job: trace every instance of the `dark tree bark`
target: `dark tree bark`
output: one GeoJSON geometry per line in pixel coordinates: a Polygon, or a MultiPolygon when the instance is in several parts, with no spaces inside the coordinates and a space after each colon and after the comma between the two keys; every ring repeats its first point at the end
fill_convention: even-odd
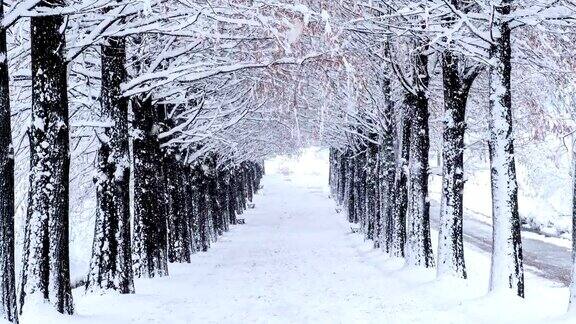
{"type": "Polygon", "coordinates": [[[165,166],[165,172],[169,206],[168,217],[168,254],[169,262],[190,262],[191,253],[190,248],[190,229],[189,218],[187,214],[185,195],[186,186],[184,177],[185,167],[174,156],[170,155],[166,157],[165,166]]]}
{"type": "MultiPolygon", "coordinates": [[[[410,173],[408,195],[409,199],[408,204],[406,238],[406,261],[408,265],[415,266],[434,267],[434,259],[431,244],[429,215],[430,207],[428,193],[428,157],[430,144],[429,139],[429,130],[428,121],[429,117],[428,106],[428,86],[429,82],[428,67],[428,56],[424,53],[425,47],[415,57],[413,74],[414,78],[413,82],[415,94],[408,94],[407,102],[410,110],[411,124],[410,158],[409,167],[410,173]]],[[[421,48],[423,44],[419,44],[415,48],[421,48]]]]}
{"type": "MultiPolygon", "coordinates": [[[[70,163],[67,82],[67,65],[65,59],[65,18],[59,15],[31,17],[32,102],[32,124],[29,132],[31,157],[30,162],[30,183],[28,209],[26,219],[20,301],[24,311],[27,303],[33,305],[48,300],[60,313],[73,314],[73,306],[70,282],[68,233],[69,217],[69,167],[70,163]]],[[[39,5],[52,8],[65,5],[62,0],[41,1],[39,5]]]]}
{"type": "Polygon", "coordinates": [[[493,245],[490,284],[490,291],[508,288],[515,290],[518,296],[524,297],[524,279],[520,221],[518,210],[518,192],[515,163],[512,112],[511,79],[511,31],[508,18],[513,4],[513,0],[500,0],[498,5],[494,5],[495,11],[493,41],[490,51],[492,65],[490,73],[490,118],[489,122],[490,136],[489,148],[491,164],[492,203],[493,223],[493,245]]]}
{"type": "Polygon", "coordinates": [[[191,171],[189,193],[190,198],[191,196],[191,209],[189,212],[189,221],[191,229],[191,248],[192,254],[203,250],[202,241],[201,220],[201,216],[203,191],[203,182],[201,168],[196,164],[190,167],[191,171]]]}
{"type": "MultiPolygon", "coordinates": [[[[380,215],[378,195],[378,157],[379,145],[371,142],[367,144],[366,155],[366,172],[365,195],[366,206],[365,206],[367,221],[368,219],[368,227],[367,238],[373,240],[375,248],[380,246],[380,215]]],[[[370,138],[374,141],[378,139],[378,134],[370,134],[370,138]]]]}
{"type": "Polygon", "coordinates": [[[263,177],[264,173],[264,161],[262,161],[258,163],[254,163],[254,164],[256,168],[255,189],[255,193],[258,193],[260,190],[262,186],[261,181],[263,177]]]}
{"type": "Polygon", "coordinates": [[[246,209],[246,196],[244,188],[245,188],[244,182],[246,181],[246,178],[241,166],[237,166],[237,172],[238,178],[236,190],[237,194],[236,198],[237,202],[237,208],[238,214],[243,214],[243,213],[246,209]]]}
{"type": "MultiPolygon", "coordinates": [[[[12,144],[11,129],[11,114],[9,90],[9,81],[7,52],[6,29],[0,27],[0,148],[0,219],[1,223],[0,228],[0,317],[10,322],[18,323],[18,318],[16,302],[15,279],[14,246],[14,152],[12,144]]],[[[4,1],[0,0],[0,18],[4,18],[4,1]]]]}
{"type": "Polygon", "coordinates": [[[408,202],[408,163],[410,159],[411,120],[405,112],[402,118],[402,127],[399,146],[397,150],[398,154],[395,174],[394,195],[388,199],[394,201],[391,213],[391,220],[387,229],[390,237],[389,252],[393,257],[404,257],[404,250],[406,239],[406,217],[408,202]]]}
{"type": "Polygon", "coordinates": [[[195,182],[195,200],[194,198],[195,206],[196,220],[195,224],[197,235],[197,243],[198,251],[207,252],[210,246],[209,221],[209,214],[206,210],[210,207],[207,204],[207,190],[208,182],[201,163],[197,163],[196,168],[195,166],[197,179],[195,182]]]}
{"type": "Polygon", "coordinates": [[[378,191],[380,210],[381,246],[389,254],[393,236],[392,229],[395,194],[395,175],[396,171],[395,166],[395,140],[394,105],[391,99],[390,77],[386,75],[381,79],[382,91],[385,97],[384,107],[378,111],[383,124],[383,128],[380,135],[380,139],[381,146],[378,158],[379,169],[378,170],[379,180],[378,191]]]}
{"type": "Polygon", "coordinates": [[[98,155],[98,175],[95,179],[97,187],[97,205],[94,240],[89,274],[86,283],[86,289],[89,291],[110,289],[126,294],[134,292],[130,222],[130,203],[129,192],[130,170],[128,122],[128,99],[122,96],[120,85],[126,80],[127,74],[125,66],[126,60],[126,46],[124,38],[116,37],[108,37],[101,47],[102,78],[101,93],[101,116],[114,124],[105,129],[105,138],[102,142],[98,155]]]}
{"type": "Polygon", "coordinates": [[[339,189],[338,196],[338,201],[340,205],[345,205],[345,199],[347,195],[346,186],[348,174],[348,160],[346,152],[340,152],[339,165],[338,185],[339,189]]]}
{"type": "Polygon", "coordinates": [[[168,275],[167,240],[167,226],[165,204],[165,191],[163,178],[162,157],[158,135],[159,129],[157,111],[153,105],[150,97],[143,98],[139,97],[133,97],[132,102],[134,117],[133,158],[134,172],[134,219],[133,248],[134,275],[138,277],[159,277],[168,275]]]}
{"type": "Polygon", "coordinates": [[[183,178],[183,194],[185,206],[185,217],[187,218],[188,228],[187,228],[189,240],[188,250],[191,255],[197,252],[194,240],[194,207],[193,184],[193,170],[191,166],[187,164],[182,165],[184,169],[183,178]]]}
{"type": "Polygon", "coordinates": [[[205,178],[203,178],[203,182],[200,193],[199,205],[198,209],[199,215],[199,226],[201,246],[201,252],[207,252],[210,247],[211,240],[210,233],[210,215],[209,211],[211,207],[210,205],[211,201],[208,196],[208,180],[205,178]]]}
{"type": "Polygon", "coordinates": [[[228,211],[230,219],[230,224],[236,225],[236,210],[237,206],[236,201],[236,193],[234,188],[236,187],[236,175],[234,170],[230,168],[229,172],[227,191],[228,207],[229,211],[228,211]]]}
{"type": "MultiPolygon", "coordinates": [[[[217,241],[218,236],[222,234],[222,224],[220,224],[220,212],[221,212],[217,197],[217,182],[218,184],[216,165],[216,160],[214,156],[212,156],[205,162],[206,170],[206,179],[207,183],[206,198],[206,211],[208,214],[210,239],[213,241],[217,241]]],[[[244,187],[245,193],[248,186],[245,183],[244,187]]]]}
{"type": "Polygon", "coordinates": [[[244,172],[246,181],[245,182],[245,189],[247,201],[252,202],[253,198],[254,190],[254,176],[252,168],[250,164],[248,163],[243,163],[244,166],[243,171],[244,172]]]}
{"type": "Polygon", "coordinates": [[[225,232],[229,231],[230,219],[229,211],[230,213],[228,194],[229,174],[227,170],[219,170],[218,175],[218,180],[217,197],[218,201],[221,211],[221,221],[223,228],[221,229],[225,232]]]}
{"type": "Polygon", "coordinates": [[[358,221],[356,214],[355,189],[355,169],[356,171],[355,163],[355,159],[351,157],[351,153],[347,152],[349,155],[346,160],[346,165],[345,188],[344,203],[347,209],[348,221],[351,223],[357,223],[358,221]]]}
{"type": "MultiPolygon", "coordinates": [[[[184,164],[182,155],[178,148],[169,144],[173,137],[169,136],[163,138],[160,142],[163,147],[161,150],[162,158],[162,168],[164,177],[162,181],[165,198],[163,206],[166,215],[168,238],[168,262],[188,263],[191,259],[191,231],[190,218],[188,212],[189,203],[187,203],[187,173],[188,169],[184,164]]],[[[176,123],[173,119],[169,117],[169,111],[175,112],[179,108],[172,104],[157,104],[156,107],[160,129],[159,132],[164,132],[174,127],[176,123]]]]}
{"type": "Polygon", "coordinates": [[[354,159],[355,172],[354,185],[354,205],[356,221],[360,223],[364,232],[364,233],[368,233],[368,223],[366,220],[365,208],[366,206],[365,198],[366,186],[365,187],[366,179],[366,172],[365,167],[366,163],[365,158],[365,154],[360,154],[360,152],[356,152],[354,159]]]}

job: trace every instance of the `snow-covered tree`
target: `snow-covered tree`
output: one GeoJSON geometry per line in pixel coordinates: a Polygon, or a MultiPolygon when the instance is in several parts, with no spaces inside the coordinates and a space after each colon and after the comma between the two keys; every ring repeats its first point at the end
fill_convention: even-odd
{"type": "MultiPolygon", "coordinates": [[[[32,120],[29,132],[31,158],[30,165],[30,183],[28,207],[26,221],[20,299],[22,310],[28,306],[33,307],[42,302],[48,301],[61,313],[72,314],[74,309],[70,284],[69,249],[69,168],[70,164],[67,74],[68,68],[65,55],[66,42],[65,37],[65,28],[66,20],[63,15],[34,16],[30,21],[31,35],[32,101],[32,120]]],[[[64,5],[63,1],[41,1],[38,6],[48,9],[55,9],[64,5]]]]}
{"type": "MultiPolygon", "coordinates": [[[[453,49],[457,45],[453,42],[449,42],[442,54],[442,73],[444,93],[444,121],[442,163],[442,188],[438,253],[438,275],[450,274],[466,279],[466,270],[464,257],[463,218],[463,196],[465,179],[464,174],[464,160],[465,142],[464,138],[466,127],[466,106],[470,89],[482,66],[477,63],[472,62],[464,56],[453,49]]],[[[450,3],[456,10],[462,10],[465,4],[461,1],[454,0],[450,3]]]]}

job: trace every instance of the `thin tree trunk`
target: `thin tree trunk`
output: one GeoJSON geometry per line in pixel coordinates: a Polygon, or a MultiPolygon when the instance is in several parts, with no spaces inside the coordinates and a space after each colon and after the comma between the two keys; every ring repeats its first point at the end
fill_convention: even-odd
{"type": "Polygon", "coordinates": [[[248,202],[252,202],[253,198],[254,190],[254,185],[253,174],[251,166],[249,163],[245,163],[244,172],[246,175],[246,190],[247,196],[246,194],[247,200],[248,202]]]}
{"type": "Polygon", "coordinates": [[[236,201],[235,191],[234,189],[236,185],[235,174],[233,168],[228,171],[229,175],[227,181],[228,181],[227,188],[227,193],[228,205],[229,211],[228,211],[230,219],[230,224],[236,225],[236,210],[237,206],[236,201]]]}
{"type": "MultiPolygon", "coordinates": [[[[69,219],[69,167],[70,163],[67,82],[67,65],[65,59],[65,18],[59,15],[31,17],[32,100],[32,124],[29,132],[31,159],[29,199],[26,219],[20,301],[24,312],[26,304],[35,305],[48,300],[60,313],[73,314],[73,304],[70,284],[68,227],[69,219]]],[[[63,1],[41,1],[39,5],[52,8],[65,5],[63,1]]]]}
{"type": "MultiPolygon", "coordinates": [[[[6,35],[6,29],[0,28],[0,79],[0,219],[1,223],[0,228],[0,317],[6,320],[14,323],[18,323],[18,318],[16,302],[15,281],[14,244],[14,152],[12,144],[11,129],[11,115],[9,89],[9,82],[6,35]]],[[[0,18],[4,18],[4,1],[0,0],[0,18]]]]}
{"type": "MultiPolygon", "coordinates": [[[[380,217],[379,202],[377,194],[378,194],[378,157],[379,145],[372,143],[367,144],[366,157],[366,171],[365,194],[365,204],[366,216],[368,220],[368,227],[367,238],[373,240],[375,249],[380,246],[380,217]]],[[[373,140],[377,140],[377,134],[372,135],[373,140]]]]}
{"type": "Polygon", "coordinates": [[[365,234],[368,233],[368,223],[366,217],[366,213],[365,209],[366,205],[365,201],[366,197],[365,193],[366,191],[366,172],[365,168],[366,164],[365,158],[365,154],[356,153],[354,158],[355,162],[355,179],[354,177],[355,212],[356,222],[360,222],[360,224],[365,234]]]}
{"type": "Polygon", "coordinates": [[[202,250],[202,246],[201,217],[200,219],[202,204],[201,198],[203,194],[203,188],[201,168],[197,165],[191,167],[191,184],[189,189],[192,204],[192,208],[189,215],[190,219],[191,233],[192,236],[191,241],[191,251],[195,253],[202,250]]]}
{"type": "Polygon", "coordinates": [[[339,162],[339,168],[338,173],[339,171],[338,180],[339,184],[338,185],[339,189],[338,194],[338,201],[340,205],[344,205],[347,194],[346,187],[347,179],[348,175],[347,170],[348,161],[347,157],[346,152],[342,152],[340,153],[339,162]]]}
{"type": "Polygon", "coordinates": [[[330,190],[330,193],[333,197],[336,190],[335,189],[335,179],[336,181],[335,174],[335,169],[336,161],[335,150],[332,146],[329,149],[329,177],[328,182],[330,190]]]}
{"type": "Polygon", "coordinates": [[[189,245],[188,248],[190,255],[194,254],[197,250],[195,239],[195,231],[194,222],[195,218],[194,205],[194,194],[193,190],[194,186],[193,181],[194,178],[193,169],[190,165],[186,164],[185,166],[184,183],[184,193],[186,209],[185,216],[187,218],[188,228],[189,245]]]}
{"type": "Polygon", "coordinates": [[[385,75],[382,79],[382,89],[385,99],[384,108],[380,111],[383,128],[380,137],[381,148],[379,154],[379,196],[380,210],[381,244],[385,252],[389,253],[392,242],[392,216],[394,208],[395,170],[394,142],[395,138],[394,105],[391,99],[391,89],[389,76],[385,75]]]}
{"type": "Polygon", "coordinates": [[[394,204],[391,213],[391,221],[387,229],[390,240],[390,254],[395,257],[404,257],[404,251],[406,239],[406,217],[408,201],[408,165],[410,158],[410,140],[411,124],[410,119],[405,113],[402,117],[402,127],[399,146],[397,150],[397,158],[394,185],[394,192],[393,196],[389,198],[394,204]]]}
{"type": "Polygon", "coordinates": [[[238,214],[243,214],[243,213],[246,209],[246,199],[244,187],[245,187],[244,182],[246,181],[245,179],[245,175],[241,166],[238,166],[236,169],[238,177],[237,179],[236,194],[237,208],[238,214]]]}
{"type": "Polygon", "coordinates": [[[356,168],[355,166],[356,160],[350,155],[352,155],[350,151],[348,151],[348,155],[346,161],[345,193],[344,202],[347,209],[348,221],[351,223],[357,223],[355,204],[356,197],[355,192],[355,172],[356,168]]]}
{"type": "Polygon", "coordinates": [[[201,163],[199,163],[196,168],[198,177],[196,189],[196,206],[195,210],[197,214],[197,227],[198,235],[197,233],[199,251],[205,252],[209,250],[210,244],[210,239],[208,226],[208,218],[209,216],[207,210],[209,208],[207,205],[207,190],[208,182],[201,163]]]}

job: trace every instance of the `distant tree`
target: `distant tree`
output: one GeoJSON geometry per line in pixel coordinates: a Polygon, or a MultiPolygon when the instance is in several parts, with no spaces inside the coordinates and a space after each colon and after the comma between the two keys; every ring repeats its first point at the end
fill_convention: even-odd
{"type": "Polygon", "coordinates": [[[132,108],[134,115],[133,161],[134,187],[134,215],[133,252],[134,276],[139,277],[150,278],[168,276],[167,220],[164,205],[166,201],[161,149],[158,137],[160,128],[158,124],[158,108],[153,104],[151,96],[134,96],[132,100],[132,108]]]}

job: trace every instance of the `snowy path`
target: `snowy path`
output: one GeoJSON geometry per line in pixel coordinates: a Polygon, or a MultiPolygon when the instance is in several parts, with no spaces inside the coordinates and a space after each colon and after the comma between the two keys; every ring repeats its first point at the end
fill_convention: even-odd
{"type": "Polygon", "coordinates": [[[24,319],[23,324],[51,323],[119,324],[134,323],[182,324],[187,323],[470,323],[504,323],[545,321],[551,318],[558,319],[566,309],[566,288],[551,287],[548,282],[529,275],[527,279],[528,300],[499,296],[485,297],[489,260],[485,253],[469,247],[466,254],[470,279],[465,281],[436,280],[434,270],[404,269],[401,260],[390,260],[380,251],[374,249],[358,235],[351,232],[343,214],[336,214],[334,202],[329,199],[325,187],[325,179],[289,178],[278,175],[269,175],[264,178],[264,188],[255,199],[256,208],[245,213],[246,224],[237,226],[227,233],[206,253],[196,254],[191,264],[170,266],[171,277],[136,281],[137,295],[125,295],[85,296],[79,288],[74,291],[77,315],[71,317],[40,313],[31,318],[24,319]]]}
{"type": "MultiPolygon", "coordinates": [[[[103,310],[93,304],[108,298],[112,301],[122,298],[128,307],[115,309],[104,318],[123,323],[262,323],[276,322],[293,323],[343,322],[347,323],[366,322],[373,318],[391,287],[389,282],[378,280],[382,275],[376,268],[366,263],[361,253],[351,245],[348,225],[334,211],[333,204],[321,187],[299,188],[277,176],[267,176],[264,181],[264,188],[255,200],[256,208],[245,213],[246,225],[238,226],[228,233],[207,253],[195,255],[191,265],[171,265],[171,278],[141,281],[137,282],[138,296],[82,298],[78,302],[78,312],[84,315],[102,314],[103,310]],[[137,304],[140,310],[132,312],[137,304]]],[[[380,312],[379,319],[387,323],[388,315],[380,312]]]]}

